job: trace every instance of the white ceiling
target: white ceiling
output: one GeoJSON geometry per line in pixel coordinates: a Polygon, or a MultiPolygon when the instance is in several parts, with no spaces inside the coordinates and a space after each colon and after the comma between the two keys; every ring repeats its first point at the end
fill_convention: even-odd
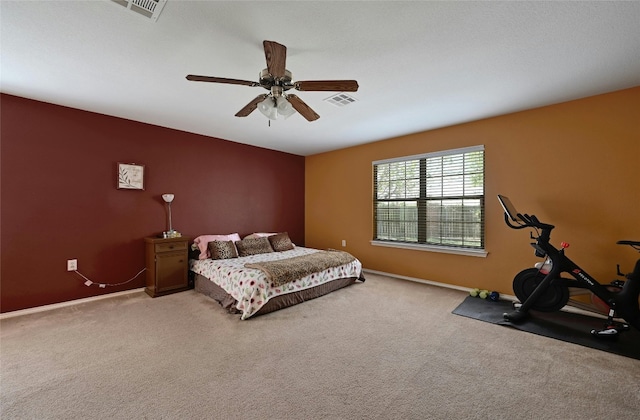
{"type": "Polygon", "coordinates": [[[291,1],[168,1],[156,23],[109,0],[78,1],[0,1],[1,92],[19,96],[300,155],[308,155],[640,85],[640,1],[596,2],[563,2],[291,1]],[[287,65],[295,80],[357,79],[361,89],[351,94],[358,102],[339,108],[324,101],[331,92],[295,92],[322,117],[313,123],[298,115],[271,123],[257,111],[242,119],[233,115],[260,93],[268,92],[259,87],[186,81],[187,73],[256,81],[265,64],[262,40],[272,40],[288,46],[287,65]]]}

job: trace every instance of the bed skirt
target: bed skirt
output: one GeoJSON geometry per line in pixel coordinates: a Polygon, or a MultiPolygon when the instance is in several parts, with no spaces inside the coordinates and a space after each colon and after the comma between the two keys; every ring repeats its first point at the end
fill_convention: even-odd
{"type": "MultiPolygon", "coordinates": [[[[354,277],[333,280],[311,288],[278,296],[271,299],[255,313],[252,317],[269,313],[319,297],[350,285],[359,280],[363,282],[366,280],[362,274],[358,278],[354,277]]],[[[220,287],[205,277],[199,274],[191,273],[195,275],[195,291],[205,295],[217,301],[226,310],[230,313],[243,313],[236,308],[237,301],[220,287]]]]}

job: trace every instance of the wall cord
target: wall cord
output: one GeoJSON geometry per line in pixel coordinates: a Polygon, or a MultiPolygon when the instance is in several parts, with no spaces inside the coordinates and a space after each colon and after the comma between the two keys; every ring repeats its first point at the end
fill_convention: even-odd
{"type": "Polygon", "coordinates": [[[95,284],[96,285],[101,288],[106,288],[107,286],[112,287],[123,285],[128,283],[132,281],[137,278],[140,274],[146,270],[146,266],[135,275],[135,276],[128,280],[123,282],[117,283],[97,283],[92,281],[85,276],[83,274],[76,270],[74,270],[74,272],[86,280],[84,283],[88,287],[95,284]]]}

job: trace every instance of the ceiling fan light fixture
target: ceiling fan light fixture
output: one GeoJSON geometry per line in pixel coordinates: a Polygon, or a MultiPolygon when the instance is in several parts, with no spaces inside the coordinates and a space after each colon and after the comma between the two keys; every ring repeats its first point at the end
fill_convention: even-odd
{"type": "Polygon", "coordinates": [[[273,96],[269,96],[259,103],[257,107],[260,112],[268,118],[272,120],[276,120],[278,114],[276,105],[273,96]]]}
{"type": "Polygon", "coordinates": [[[278,114],[282,115],[285,119],[289,117],[295,113],[296,112],[295,110],[289,101],[283,96],[281,96],[276,99],[277,107],[278,114]]]}

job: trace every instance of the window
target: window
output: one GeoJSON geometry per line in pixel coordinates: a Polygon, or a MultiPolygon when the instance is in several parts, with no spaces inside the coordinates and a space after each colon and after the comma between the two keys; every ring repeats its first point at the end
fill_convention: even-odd
{"type": "Polygon", "coordinates": [[[374,244],[415,245],[428,248],[433,247],[456,250],[472,250],[483,251],[484,245],[484,146],[466,148],[373,162],[374,182],[374,244]]]}

